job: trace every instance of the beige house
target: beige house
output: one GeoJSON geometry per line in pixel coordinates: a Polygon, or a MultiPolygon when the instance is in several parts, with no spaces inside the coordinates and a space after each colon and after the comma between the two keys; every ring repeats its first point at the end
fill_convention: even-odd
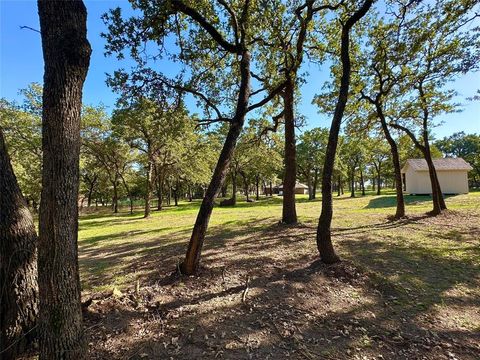
{"type": "MultiPolygon", "coordinates": [[[[468,171],[473,169],[466,161],[461,158],[445,158],[443,159],[433,159],[434,164],[440,184],[441,189],[444,194],[460,194],[469,192],[468,183],[468,171]]],[[[403,188],[406,193],[413,194],[430,194],[432,193],[427,163],[425,159],[408,159],[401,171],[403,183],[403,188]]]]}
{"type": "MultiPolygon", "coordinates": [[[[297,182],[295,186],[295,194],[308,194],[308,186],[304,184],[297,182]]],[[[283,195],[283,185],[279,185],[278,188],[278,193],[279,195],[283,195]]]]}

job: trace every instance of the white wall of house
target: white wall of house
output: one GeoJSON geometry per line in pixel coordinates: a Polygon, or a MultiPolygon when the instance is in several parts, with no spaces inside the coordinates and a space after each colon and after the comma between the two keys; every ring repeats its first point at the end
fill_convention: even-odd
{"type": "MultiPolygon", "coordinates": [[[[466,170],[437,170],[437,174],[440,184],[442,192],[448,194],[456,194],[467,193],[469,192],[468,185],[468,176],[466,170]]],[[[410,166],[406,169],[405,173],[406,193],[415,194],[431,194],[431,184],[428,171],[415,171],[410,166]]]]}

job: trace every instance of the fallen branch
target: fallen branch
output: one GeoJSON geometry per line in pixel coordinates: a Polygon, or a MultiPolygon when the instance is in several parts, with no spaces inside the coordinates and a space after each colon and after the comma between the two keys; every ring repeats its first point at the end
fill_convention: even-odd
{"type": "Polygon", "coordinates": [[[246,298],[249,290],[249,286],[250,276],[249,274],[246,279],[245,286],[245,288],[243,292],[242,299],[242,303],[244,303],[246,302],[246,298]]]}

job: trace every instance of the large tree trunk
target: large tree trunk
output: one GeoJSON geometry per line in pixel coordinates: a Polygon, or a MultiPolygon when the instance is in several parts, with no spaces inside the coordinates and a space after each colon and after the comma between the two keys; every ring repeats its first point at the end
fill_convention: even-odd
{"type": "Polygon", "coordinates": [[[297,222],[296,206],[295,201],[296,169],[296,155],[295,132],[294,103],[294,94],[295,86],[294,81],[288,74],[283,96],[284,104],[285,151],[284,159],[285,165],[285,172],[283,184],[283,201],[282,222],[288,224],[293,224],[297,222]]]}
{"type": "MultiPolygon", "coordinates": [[[[405,204],[403,194],[402,181],[400,159],[397,145],[395,141],[391,135],[383,112],[382,106],[377,102],[376,107],[377,113],[380,119],[382,128],[386,139],[389,144],[393,163],[394,169],[396,196],[397,207],[396,208],[395,219],[399,219],[405,216],[405,204]]],[[[381,185],[379,180],[378,187],[378,193],[380,193],[380,189],[381,185]]]]}
{"type": "Polygon", "coordinates": [[[259,196],[260,190],[259,192],[260,180],[258,175],[255,176],[256,182],[256,200],[258,201],[260,197],[259,196]]]}
{"type": "Polygon", "coordinates": [[[240,67],[241,80],[235,115],[230,124],[229,130],[226,138],[211,180],[203,200],[194,226],[185,258],[180,268],[183,273],[189,275],[194,274],[198,269],[202,249],[209,221],[213,208],[215,199],[225,179],[232,156],[239,136],[243,127],[247,111],[250,94],[250,53],[247,51],[243,51],[240,67]]]}
{"type": "Polygon", "coordinates": [[[3,136],[2,130],[0,127],[0,359],[14,359],[25,350],[35,336],[33,330],[37,322],[38,308],[37,255],[37,237],[32,216],[20,189],[12,167],[3,136]]]}
{"type": "Polygon", "coordinates": [[[43,132],[43,155],[42,190],[39,221],[38,270],[40,302],[39,331],[39,360],[66,359],[80,360],[86,358],[86,344],[84,340],[80,296],[80,283],[78,267],[78,251],[77,247],[78,225],[79,158],[80,148],[80,114],[82,102],[82,88],[88,69],[91,51],[86,35],[86,9],[82,1],[55,1],[39,0],[38,5],[45,70],[44,76],[42,124],[43,132]]]}
{"type": "Polygon", "coordinates": [[[341,44],[341,53],[342,73],[338,98],[331,125],[324,163],[322,181],[322,208],[318,226],[316,240],[321,260],[326,263],[334,263],[340,260],[335,253],[331,239],[331,224],[333,213],[332,184],[332,178],[340,128],[346,104],[347,104],[350,81],[351,66],[349,48],[349,33],[354,24],[364,16],[371,7],[373,0],[366,0],[362,5],[345,23],[342,27],[341,44]]]}

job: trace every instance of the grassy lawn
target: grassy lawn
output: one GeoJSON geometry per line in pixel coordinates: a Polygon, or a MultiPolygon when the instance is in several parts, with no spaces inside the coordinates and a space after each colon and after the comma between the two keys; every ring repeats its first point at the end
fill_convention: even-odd
{"type": "MultiPolygon", "coordinates": [[[[369,195],[352,199],[345,195],[334,200],[333,238],[338,252],[345,261],[338,265],[327,266],[316,263],[315,231],[321,205],[319,200],[310,201],[304,196],[298,197],[297,210],[301,224],[295,227],[278,224],[281,214],[281,197],[267,198],[254,203],[240,202],[236,207],[214,208],[202,258],[203,267],[200,276],[171,283],[165,282],[183,256],[200,203],[184,203],[152,214],[151,218],[143,220],[141,208],[131,216],[126,211],[114,216],[106,210],[80,217],[79,254],[84,297],[116,287],[124,294],[118,299],[99,300],[91,309],[92,314],[101,314],[102,331],[91,334],[96,358],[152,358],[163,357],[186,358],[270,358],[325,358],[383,358],[474,359],[479,348],[480,316],[480,192],[447,197],[447,214],[431,219],[424,214],[432,208],[429,196],[406,196],[408,218],[397,221],[388,220],[395,210],[395,193],[387,192],[382,196],[369,195]],[[141,290],[134,305],[127,303],[138,280],[141,290]],[[141,308],[151,314],[155,307],[159,318],[144,317],[141,308]],[[242,295],[248,287],[248,303],[242,302],[242,295]]],[[[92,315],[90,321],[95,327],[99,319],[92,315]]]]}

